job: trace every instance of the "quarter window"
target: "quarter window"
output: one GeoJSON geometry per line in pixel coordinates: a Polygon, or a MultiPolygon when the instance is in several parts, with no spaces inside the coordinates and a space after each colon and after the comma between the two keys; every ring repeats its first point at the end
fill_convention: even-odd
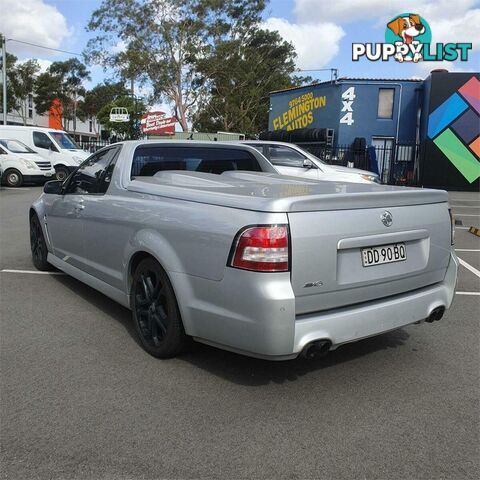
{"type": "Polygon", "coordinates": [[[238,170],[257,171],[262,171],[257,159],[248,152],[244,150],[215,148],[180,147],[158,146],[139,146],[134,153],[131,173],[131,177],[148,176],[153,176],[158,172],[172,170],[194,171],[207,173],[220,174],[226,171],[238,170]]]}
{"type": "Polygon", "coordinates": [[[377,117],[384,119],[393,119],[393,114],[394,94],[395,90],[388,88],[379,88],[378,103],[377,117]]]}

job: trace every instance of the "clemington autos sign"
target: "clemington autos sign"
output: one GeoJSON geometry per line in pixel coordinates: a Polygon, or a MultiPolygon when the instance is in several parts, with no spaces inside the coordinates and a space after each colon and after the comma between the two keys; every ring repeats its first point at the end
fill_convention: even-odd
{"type": "Polygon", "coordinates": [[[142,116],[141,123],[141,129],[144,134],[171,135],[175,135],[175,124],[177,120],[176,117],[167,117],[165,112],[157,111],[155,112],[147,112],[142,116]]]}

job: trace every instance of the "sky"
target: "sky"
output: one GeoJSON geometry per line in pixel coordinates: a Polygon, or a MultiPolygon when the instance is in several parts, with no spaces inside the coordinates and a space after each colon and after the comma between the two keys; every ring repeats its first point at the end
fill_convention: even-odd
{"type": "MultiPolygon", "coordinates": [[[[337,68],[339,77],[386,78],[425,78],[433,68],[446,68],[450,71],[478,71],[480,66],[480,0],[413,0],[409,2],[391,0],[270,0],[264,15],[264,27],[279,31],[283,38],[293,43],[298,55],[296,63],[299,69],[322,69],[337,68]],[[400,64],[394,60],[387,62],[374,62],[362,59],[358,62],[352,62],[352,43],[384,42],[386,24],[395,16],[405,12],[407,5],[411,13],[419,13],[431,26],[434,43],[465,42],[474,43],[467,62],[424,62],[400,64]]],[[[93,34],[84,30],[93,11],[101,4],[101,0],[0,0],[0,32],[11,38],[69,51],[81,53],[93,34]]],[[[69,55],[36,48],[9,41],[6,49],[21,59],[36,58],[44,68],[52,61],[67,59],[69,55]]],[[[90,87],[112,76],[98,66],[90,66],[91,76],[90,87]]],[[[330,80],[330,72],[306,72],[318,80],[330,80]]]]}

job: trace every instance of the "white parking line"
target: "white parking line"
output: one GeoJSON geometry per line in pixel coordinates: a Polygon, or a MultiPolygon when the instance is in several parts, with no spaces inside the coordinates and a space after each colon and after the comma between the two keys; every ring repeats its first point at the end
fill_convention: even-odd
{"type": "Polygon", "coordinates": [[[469,270],[473,273],[478,277],[480,278],[480,271],[478,270],[474,267],[460,258],[458,258],[460,264],[469,270]]]}
{"type": "Polygon", "coordinates": [[[454,211],[454,216],[471,217],[480,217],[480,214],[471,214],[455,213],[454,211]]]}
{"type": "Polygon", "coordinates": [[[480,292],[460,292],[458,291],[454,293],[457,295],[465,295],[476,296],[480,296],[480,292]]]}
{"type": "Polygon", "coordinates": [[[458,205],[450,205],[452,209],[453,208],[458,208],[462,209],[465,208],[469,208],[480,209],[480,205],[476,206],[472,206],[458,205]]]}
{"type": "Polygon", "coordinates": [[[452,201],[463,202],[471,203],[474,202],[479,202],[480,204],[480,199],[478,200],[463,199],[457,198],[451,198],[448,200],[452,201]]]}
{"type": "Polygon", "coordinates": [[[51,275],[65,275],[64,272],[52,272],[36,271],[26,270],[6,269],[2,269],[1,272],[4,273],[11,273],[30,274],[51,275]]]}
{"type": "Polygon", "coordinates": [[[455,249],[455,251],[460,252],[480,252],[480,249],[455,249]]]}

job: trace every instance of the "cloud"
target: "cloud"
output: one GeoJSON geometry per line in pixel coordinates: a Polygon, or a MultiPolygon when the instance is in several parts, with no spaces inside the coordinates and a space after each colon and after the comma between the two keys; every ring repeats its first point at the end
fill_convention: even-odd
{"type": "Polygon", "coordinates": [[[345,34],[342,28],[332,23],[320,23],[315,25],[291,23],[285,19],[272,17],[264,22],[263,27],[269,30],[276,31],[286,40],[290,42],[294,45],[297,55],[296,64],[299,69],[316,69],[328,65],[331,60],[336,56],[339,50],[339,43],[345,34]]]}
{"type": "Polygon", "coordinates": [[[32,60],[36,60],[40,67],[40,69],[39,73],[45,73],[46,71],[50,66],[53,62],[51,60],[36,58],[28,58],[21,60],[20,63],[24,63],[27,61],[32,60]]]}
{"type": "Polygon", "coordinates": [[[459,62],[439,61],[430,61],[426,62],[422,61],[417,63],[417,71],[419,76],[423,79],[425,78],[430,74],[432,70],[439,69],[445,69],[452,73],[459,72],[465,73],[466,72],[473,72],[474,70],[465,66],[467,64],[459,62]]]}
{"type": "Polygon", "coordinates": [[[299,23],[334,22],[351,23],[370,19],[374,21],[385,16],[388,20],[392,16],[408,11],[418,13],[428,21],[435,19],[449,19],[461,17],[468,11],[479,6],[478,0],[415,0],[408,2],[401,0],[337,0],[330,2],[323,0],[295,0],[294,10],[299,23]]]}
{"type": "MultiPolygon", "coordinates": [[[[54,6],[46,4],[43,0],[0,0],[0,31],[8,38],[34,43],[53,48],[58,48],[64,39],[71,34],[64,16],[54,6]]],[[[36,49],[30,46],[11,41],[7,43],[7,50],[12,53],[17,54],[34,54],[49,55],[48,50],[42,49],[36,49]]]]}

